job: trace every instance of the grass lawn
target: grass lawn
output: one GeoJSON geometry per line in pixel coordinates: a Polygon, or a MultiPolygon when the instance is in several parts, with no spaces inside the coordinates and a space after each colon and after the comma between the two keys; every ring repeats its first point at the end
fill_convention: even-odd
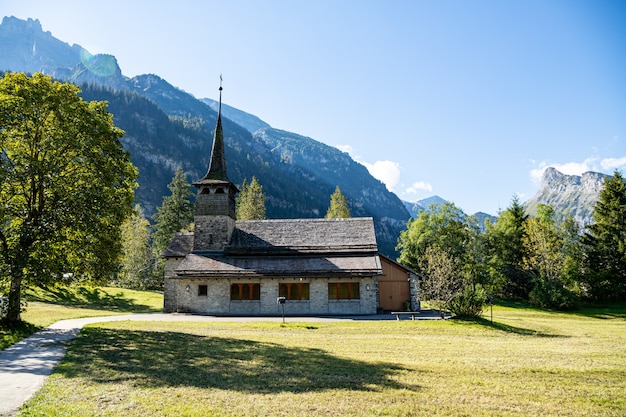
{"type": "Polygon", "coordinates": [[[103,316],[110,315],[162,311],[163,295],[156,292],[136,291],[120,288],[104,287],[73,286],[75,287],[59,287],[46,290],[40,289],[28,290],[24,297],[28,302],[27,309],[22,315],[23,322],[10,327],[0,327],[0,350],[4,349],[36,331],[53,323],[60,320],[74,318],[103,316]]]}
{"type": "Polygon", "coordinates": [[[21,416],[463,416],[626,416],[626,308],[589,310],[564,314],[528,309],[495,306],[493,325],[488,319],[471,322],[454,320],[438,321],[389,321],[322,323],[199,323],[129,322],[105,323],[87,326],[69,348],[67,356],[46,384],[20,412],[21,416]]]}

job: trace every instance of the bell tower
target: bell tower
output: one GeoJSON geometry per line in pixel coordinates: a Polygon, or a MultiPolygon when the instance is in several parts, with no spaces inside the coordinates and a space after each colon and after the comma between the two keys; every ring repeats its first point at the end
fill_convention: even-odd
{"type": "Polygon", "coordinates": [[[235,208],[235,196],[239,191],[235,185],[227,178],[224,144],[221,117],[221,109],[222,79],[220,75],[219,102],[217,120],[208,171],[203,178],[192,184],[198,189],[195,203],[194,222],[194,252],[223,251],[228,244],[234,230],[236,217],[235,208]]]}

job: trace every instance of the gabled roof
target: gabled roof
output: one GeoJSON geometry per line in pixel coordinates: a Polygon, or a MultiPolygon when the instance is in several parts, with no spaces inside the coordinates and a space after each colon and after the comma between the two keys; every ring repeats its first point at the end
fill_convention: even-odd
{"type": "Polygon", "coordinates": [[[170,242],[168,246],[160,256],[167,258],[174,257],[184,257],[193,251],[194,233],[177,233],[170,242]]]}
{"type": "Polygon", "coordinates": [[[378,254],[380,258],[385,260],[391,264],[394,265],[399,268],[406,271],[406,272],[420,277],[420,278],[424,277],[421,274],[410,268],[392,259],[385,255],[381,254],[378,254]]]}
{"type": "MultiPolygon", "coordinates": [[[[241,255],[275,255],[317,253],[364,253],[377,252],[377,245],[372,218],[351,218],[347,219],[289,219],[271,220],[237,221],[230,243],[224,253],[232,256],[241,255]]],[[[166,257],[183,257],[192,252],[194,238],[193,233],[177,233],[161,256],[166,257]]]]}
{"type": "Polygon", "coordinates": [[[186,257],[176,269],[177,276],[313,276],[318,275],[351,276],[381,274],[381,268],[372,218],[353,218],[349,219],[294,219],[247,221],[237,221],[230,243],[224,252],[193,252],[193,233],[177,234],[163,254],[164,257],[186,257]]]}
{"type": "Polygon", "coordinates": [[[268,254],[309,253],[352,253],[377,252],[377,245],[372,218],[349,218],[347,219],[290,219],[247,221],[238,221],[230,243],[226,250],[226,254],[268,254]]]}

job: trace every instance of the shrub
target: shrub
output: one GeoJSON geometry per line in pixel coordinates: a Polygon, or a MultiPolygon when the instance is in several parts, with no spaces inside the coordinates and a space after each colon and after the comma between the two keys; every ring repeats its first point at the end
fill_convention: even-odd
{"type": "Polygon", "coordinates": [[[565,287],[560,282],[542,280],[537,282],[529,295],[529,301],[534,305],[539,307],[560,310],[568,310],[575,309],[578,305],[578,297],[575,292],[565,287]]]}
{"type": "Polygon", "coordinates": [[[468,285],[458,294],[450,302],[448,307],[451,313],[457,316],[464,317],[477,317],[481,315],[487,300],[486,292],[480,284],[473,285],[468,285]]]}

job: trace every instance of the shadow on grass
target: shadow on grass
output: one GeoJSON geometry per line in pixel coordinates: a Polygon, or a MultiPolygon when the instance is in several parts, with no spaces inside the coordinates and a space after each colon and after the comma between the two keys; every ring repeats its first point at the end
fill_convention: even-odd
{"type": "Polygon", "coordinates": [[[80,286],[72,289],[61,287],[55,287],[45,288],[44,291],[36,293],[29,293],[26,298],[30,301],[37,301],[81,308],[103,309],[104,310],[124,312],[150,312],[159,311],[147,305],[139,304],[133,300],[128,298],[121,292],[114,294],[110,294],[96,287],[93,288],[80,286]]]}
{"type": "Polygon", "coordinates": [[[581,316],[599,319],[626,319],[626,304],[622,303],[615,304],[611,304],[604,306],[590,306],[582,308],[574,312],[576,314],[581,316]]]}
{"type": "Polygon", "coordinates": [[[544,337],[552,338],[569,337],[563,335],[552,333],[548,333],[535,330],[510,325],[498,322],[492,321],[483,317],[474,318],[456,319],[465,321],[472,322],[504,332],[527,336],[544,337]]]}
{"type": "Polygon", "coordinates": [[[133,385],[145,387],[176,386],[188,386],[202,388],[213,388],[254,393],[302,392],[341,389],[368,391],[377,391],[385,388],[416,389],[393,380],[394,375],[407,369],[391,364],[371,363],[355,360],[335,357],[322,350],[286,346],[274,343],[193,335],[175,332],[152,332],[93,328],[84,328],[80,335],[72,344],[62,364],[55,371],[67,377],[84,377],[96,383],[113,383],[131,381],[133,385]]]}
{"type": "Polygon", "coordinates": [[[0,320],[0,350],[3,350],[41,329],[41,327],[23,321],[19,321],[14,323],[0,320]]]}

